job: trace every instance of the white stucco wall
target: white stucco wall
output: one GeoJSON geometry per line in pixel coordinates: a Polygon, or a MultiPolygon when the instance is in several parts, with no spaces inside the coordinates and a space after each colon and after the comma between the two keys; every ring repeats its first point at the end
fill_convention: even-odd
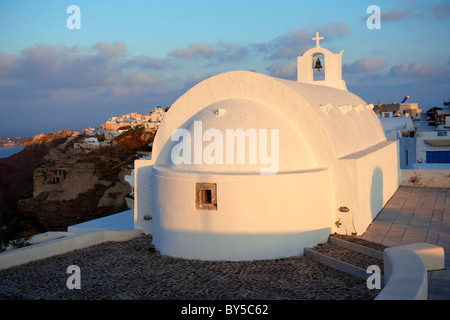
{"type": "Polygon", "coordinates": [[[401,181],[400,180],[401,186],[411,187],[434,188],[450,188],[450,169],[403,169],[400,171],[401,181]]]}
{"type": "Polygon", "coordinates": [[[332,170],[333,174],[334,189],[336,200],[336,205],[335,209],[336,217],[342,224],[339,228],[334,229],[334,233],[349,234],[356,232],[359,236],[363,233],[389,200],[399,187],[399,183],[397,153],[397,141],[386,141],[373,147],[340,159],[336,163],[332,170]],[[346,212],[338,211],[340,207],[346,207],[350,210],[346,212]]]}
{"type": "Polygon", "coordinates": [[[347,233],[364,231],[398,187],[397,142],[388,142],[381,125],[371,106],[355,95],[345,90],[278,79],[251,72],[237,71],[218,75],[201,82],[183,95],[172,105],[154,140],[152,160],[144,163],[136,161],[136,172],[135,228],[152,230],[154,245],[164,254],[189,258],[212,260],[244,260],[277,258],[301,254],[304,248],[326,241],[331,232],[347,233]],[[284,132],[280,137],[280,170],[278,174],[266,176],[257,171],[259,167],[239,166],[180,166],[171,164],[171,152],[174,146],[171,136],[178,128],[186,128],[191,134],[196,120],[204,122],[204,129],[214,128],[220,131],[236,127],[261,129],[278,128],[284,132]],[[195,183],[217,183],[218,210],[195,210],[195,183]],[[153,217],[152,227],[142,218],[150,213],[153,217]],[[338,209],[341,205],[350,208],[349,213],[341,213],[338,209]],[[211,112],[218,108],[224,109],[219,117],[211,112]],[[342,225],[337,229],[334,224],[340,218],[342,225]]]}
{"type": "Polygon", "coordinates": [[[324,48],[320,47],[316,47],[310,49],[303,54],[305,55],[297,57],[297,67],[298,81],[318,85],[333,87],[343,90],[347,90],[345,82],[342,78],[342,58],[343,50],[339,54],[335,54],[324,48]],[[317,55],[322,54],[323,56],[322,63],[324,67],[324,80],[314,81],[313,70],[311,67],[313,62],[313,56],[317,55]]]}
{"type": "Polygon", "coordinates": [[[156,248],[164,254],[187,258],[210,260],[245,260],[277,258],[302,254],[305,247],[313,246],[321,242],[326,242],[330,233],[333,218],[330,213],[334,205],[331,187],[331,174],[329,170],[306,171],[293,174],[266,175],[199,174],[175,172],[155,165],[152,175],[153,192],[152,197],[154,211],[153,240],[156,248]],[[195,182],[208,182],[217,184],[217,210],[195,210],[195,182]]]}
{"type": "Polygon", "coordinates": [[[411,117],[407,116],[409,117],[403,116],[405,117],[380,117],[379,119],[385,133],[389,140],[396,140],[398,137],[398,132],[401,131],[406,131],[414,129],[414,124],[412,121],[411,117]]]}
{"type": "Polygon", "coordinates": [[[152,196],[151,198],[152,191],[151,180],[152,166],[153,160],[136,160],[134,164],[134,227],[136,230],[140,230],[147,234],[152,234],[152,220],[147,219],[152,216],[152,196]]]}

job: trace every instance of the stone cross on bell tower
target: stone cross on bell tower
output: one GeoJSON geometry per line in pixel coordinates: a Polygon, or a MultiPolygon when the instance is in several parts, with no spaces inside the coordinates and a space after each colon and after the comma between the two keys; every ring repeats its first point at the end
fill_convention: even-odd
{"type": "Polygon", "coordinates": [[[316,40],[316,47],[320,47],[319,41],[325,38],[323,37],[319,37],[319,32],[316,32],[316,37],[312,38],[312,40],[316,40]]]}
{"type": "Polygon", "coordinates": [[[339,54],[335,54],[324,48],[320,47],[320,40],[324,40],[324,37],[319,36],[319,32],[316,32],[316,36],[311,39],[316,41],[316,47],[309,49],[303,55],[297,58],[297,80],[298,82],[334,87],[343,90],[347,90],[345,82],[342,78],[342,57],[343,49],[339,54]],[[314,80],[313,67],[313,62],[314,56],[323,55],[324,72],[325,72],[324,80],[314,80]]]}

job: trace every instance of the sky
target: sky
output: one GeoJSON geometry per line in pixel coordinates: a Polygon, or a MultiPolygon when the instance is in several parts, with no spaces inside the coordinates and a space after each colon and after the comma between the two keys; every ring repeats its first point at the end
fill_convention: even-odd
{"type": "Polygon", "coordinates": [[[389,103],[393,100],[399,102],[407,95],[422,108],[442,107],[444,101],[450,100],[450,1],[380,0],[302,1],[274,0],[169,0],[165,1],[113,0],[0,0],[0,138],[13,137],[27,137],[66,129],[81,131],[87,127],[97,127],[111,117],[133,112],[146,113],[158,106],[166,107],[172,104],[193,85],[216,74],[236,70],[247,70],[285,79],[296,80],[296,65],[297,57],[316,44],[312,39],[318,31],[324,38],[319,44],[337,54],[343,49],[343,78],[346,82],[348,90],[356,94],[368,103],[389,103]],[[379,29],[367,27],[368,19],[373,24],[373,11],[367,9],[374,4],[380,9],[379,29]],[[68,10],[71,5],[77,5],[79,12],[68,10]],[[75,22],[79,22],[79,28],[72,28],[75,22]]]}

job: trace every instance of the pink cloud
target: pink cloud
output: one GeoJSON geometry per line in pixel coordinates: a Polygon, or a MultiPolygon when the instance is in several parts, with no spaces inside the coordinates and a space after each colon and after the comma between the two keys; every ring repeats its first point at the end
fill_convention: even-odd
{"type": "Polygon", "coordinates": [[[386,12],[382,10],[381,13],[381,21],[384,22],[393,21],[411,18],[415,16],[414,15],[413,13],[407,10],[403,10],[393,9],[394,10],[386,11],[386,12]]]}
{"type": "Polygon", "coordinates": [[[246,47],[234,44],[220,40],[216,43],[212,45],[205,43],[190,43],[188,47],[182,48],[178,48],[172,51],[169,55],[169,57],[180,59],[203,59],[207,60],[211,64],[212,61],[239,61],[247,57],[248,51],[246,47]]]}
{"type": "MultiPolygon", "coordinates": [[[[387,22],[396,21],[408,19],[444,19],[450,17],[450,3],[444,3],[429,3],[421,5],[414,4],[414,6],[406,9],[399,9],[383,10],[383,7],[381,5],[381,22],[387,22]]],[[[361,17],[361,21],[366,21],[367,16],[361,17]]]]}
{"type": "Polygon", "coordinates": [[[178,58],[185,58],[198,57],[209,58],[213,56],[215,51],[213,47],[211,45],[204,43],[190,43],[188,47],[181,49],[175,49],[171,54],[171,56],[178,58]]]}
{"type": "MultiPolygon", "coordinates": [[[[296,57],[297,56],[311,47],[314,43],[312,40],[316,33],[311,32],[306,28],[300,28],[302,29],[293,30],[282,36],[278,37],[271,41],[265,44],[260,43],[252,45],[262,52],[272,52],[270,58],[275,59],[280,59],[296,57]]],[[[337,37],[342,37],[351,34],[351,29],[345,22],[341,22],[331,22],[313,29],[323,35],[327,38],[322,41],[329,41],[337,37]]]]}
{"type": "Polygon", "coordinates": [[[115,42],[111,44],[109,43],[103,42],[99,42],[94,45],[94,48],[98,50],[102,55],[109,56],[119,56],[124,54],[126,50],[126,46],[123,42],[119,41],[120,42],[115,42]]]}
{"type": "Polygon", "coordinates": [[[274,64],[267,69],[268,70],[270,75],[281,78],[290,79],[294,80],[297,76],[297,63],[294,59],[293,61],[285,62],[279,62],[274,64]]]}
{"type": "Polygon", "coordinates": [[[450,17],[450,3],[444,3],[442,4],[434,4],[432,8],[431,9],[433,16],[438,19],[442,19],[450,17]]]}
{"type": "Polygon", "coordinates": [[[12,55],[3,53],[4,52],[0,52],[0,76],[5,75],[6,75],[11,72],[11,68],[12,68],[16,61],[16,57],[12,55]]]}
{"type": "Polygon", "coordinates": [[[164,77],[159,75],[151,74],[144,72],[140,72],[136,74],[135,74],[130,77],[130,83],[133,85],[138,85],[149,86],[157,84],[163,81],[164,77]]]}
{"type": "Polygon", "coordinates": [[[375,71],[382,68],[386,66],[386,62],[383,60],[379,58],[375,57],[370,57],[368,58],[364,58],[356,61],[349,65],[344,65],[343,67],[344,71],[351,73],[355,73],[370,72],[375,71]]]}
{"type": "Polygon", "coordinates": [[[390,73],[391,75],[399,77],[424,77],[443,78],[447,77],[448,71],[425,63],[405,63],[407,64],[398,65],[391,68],[390,73]]]}

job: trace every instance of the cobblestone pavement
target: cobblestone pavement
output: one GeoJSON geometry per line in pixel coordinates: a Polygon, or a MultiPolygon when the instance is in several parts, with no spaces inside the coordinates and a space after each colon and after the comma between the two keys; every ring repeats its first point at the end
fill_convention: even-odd
{"type": "Polygon", "coordinates": [[[141,236],[132,240],[124,242],[110,242],[0,271],[0,300],[7,300],[158,300],[372,300],[381,291],[374,289],[369,291],[365,281],[316,262],[305,256],[271,260],[239,262],[186,260],[164,256],[157,251],[149,252],[151,237],[141,236]],[[66,285],[71,273],[67,273],[67,267],[74,264],[80,268],[81,288],[69,290],[66,285]]]}

